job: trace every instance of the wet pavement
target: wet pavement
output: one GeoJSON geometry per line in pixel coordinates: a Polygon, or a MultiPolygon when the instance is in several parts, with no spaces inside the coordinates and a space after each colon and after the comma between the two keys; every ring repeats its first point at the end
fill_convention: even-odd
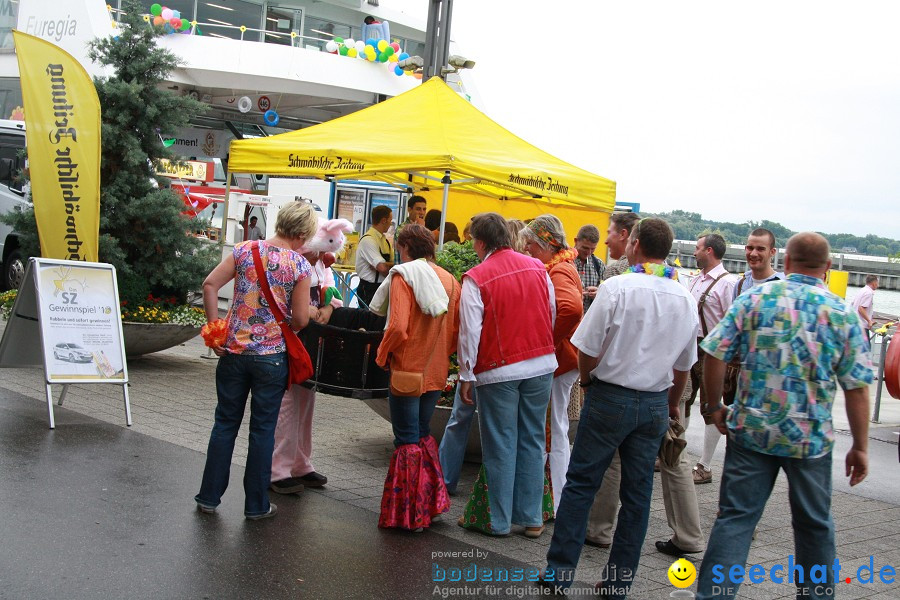
{"type": "MultiPolygon", "coordinates": [[[[199,339],[129,363],[134,427],[125,429],[120,387],[106,385],[72,386],[63,408],[56,408],[57,429],[48,430],[41,372],[33,369],[0,369],[0,533],[0,598],[345,598],[534,597],[540,590],[527,582],[465,582],[467,572],[459,573],[461,581],[434,581],[457,574],[449,569],[498,568],[517,578],[519,569],[543,566],[552,527],[538,540],[524,538],[519,529],[507,538],[490,538],[460,529],[455,523],[467,498],[454,495],[451,511],[422,535],[377,529],[382,486],[392,450],[390,425],[359,401],[319,395],[314,428],[314,464],[329,480],[327,487],[288,497],[272,495],[280,510],[274,518],[251,523],[243,518],[242,466],[246,455],[246,428],[239,435],[229,488],[216,515],[198,514],[191,499],[197,490],[215,403],[214,380],[215,360],[209,360],[199,339]]],[[[838,598],[900,598],[900,584],[860,583],[855,572],[873,556],[874,564],[900,566],[900,483],[895,432],[900,424],[900,402],[886,398],[880,426],[870,436],[872,477],[852,490],[844,483],[842,459],[851,438],[839,433],[835,461],[834,507],[839,559],[855,577],[838,588],[838,598]]],[[[654,491],[649,529],[631,598],[666,599],[673,590],[665,573],[673,558],[658,553],[652,543],[669,538],[658,479],[654,491]]],[[[784,477],[778,480],[751,551],[750,563],[785,564],[794,547],[784,477]]],[[[714,463],[714,483],[697,487],[703,529],[707,535],[715,515],[724,443],[720,443],[714,463]]],[[[609,552],[586,546],[577,574],[579,595],[589,595],[609,552]]],[[[792,586],[769,583],[742,586],[741,598],[794,598],[792,586]]],[[[690,427],[688,461],[695,461],[703,428],[690,427]]],[[[459,490],[470,490],[477,466],[466,464],[459,490]]]]}

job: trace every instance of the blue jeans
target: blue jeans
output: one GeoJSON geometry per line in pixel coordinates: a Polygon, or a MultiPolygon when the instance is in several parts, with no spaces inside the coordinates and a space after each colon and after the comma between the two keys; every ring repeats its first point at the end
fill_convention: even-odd
{"type": "MultiPolygon", "coordinates": [[[[472,423],[476,413],[476,404],[470,405],[463,403],[460,396],[460,387],[458,382],[456,388],[453,407],[439,446],[439,457],[443,472],[445,484],[449,493],[454,493],[458,484],[472,423]]],[[[472,399],[477,402],[476,388],[472,387],[472,399]]]]}
{"type": "Polygon", "coordinates": [[[396,396],[391,392],[389,396],[389,402],[392,426],[395,437],[394,444],[396,448],[404,444],[418,444],[419,440],[430,434],[430,422],[435,409],[436,403],[440,396],[440,390],[426,392],[419,397],[410,397],[396,396]]]}
{"type": "Polygon", "coordinates": [[[483,461],[487,480],[493,533],[500,535],[508,533],[513,522],[530,528],[543,525],[542,510],[546,414],[550,396],[552,373],[535,377],[479,386],[479,407],[483,461]]]}
{"type": "MultiPolygon", "coordinates": [[[[802,565],[803,583],[799,582],[799,567],[793,573],[798,598],[818,600],[833,598],[835,550],[834,528],[831,512],[832,486],[832,453],[814,459],[799,459],[774,456],[748,450],[729,438],[727,445],[719,499],[720,513],[712,529],[698,577],[697,599],[729,599],[735,597],[740,584],[731,582],[729,571],[732,565],[745,566],[753,533],[767,502],[780,469],[784,470],[787,477],[795,547],[794,565],[802,565]],[[824,565],[827,583],[810,583],[810,572],[814,565],[824,565]],[[714,582],[715,575],[712,570],[714,565],[723,565],[724,582],[714,582]]],[[[789,574],[787,567],[783,574],[785,583],[789,574]]]]}
{"type": "Polygon", "coordinates": [[[282,399],[287,385],[288,369],[286,353],[268,354],[269,355],[228,354],[219,358],[216,373],[216,384],[218,400],[200,491],[195,498],[196,503],[217,508],[228,485],[234,445],[243,418],[248,396],[252,391],[249,430],[249,446],[243,483],[245,492],[245,515],[252,516],[268,513],[269,508],[268,487],[270,483],[275,428],[282,399]]]}
{"type": "MultiPolygon", "coordinates": [[[[611,384],[595,381],[587,390],[564,487],[556,517],[554,532],[547,556],[548,569],[552,569],[559,587],[568,587],[572,583],[585,537],[589,512],[604,475],[617,448],[621,458],[621,507],[608,561],[605,585],[611,589],[628,590],[636,572],[648,524],[653,483],[654,461],[668,425],[667,392],[641,392],[611,384]]],[[[623,594],[612,593],[609,597],[624,598],[623,594]]]]}

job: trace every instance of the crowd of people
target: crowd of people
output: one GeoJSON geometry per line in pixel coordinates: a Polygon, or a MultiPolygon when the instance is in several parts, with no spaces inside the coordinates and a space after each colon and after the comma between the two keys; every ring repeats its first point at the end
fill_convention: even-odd
{"type": "MultiPolygon", "coordinates": [[[[744,250],[749,270],[733,275],[724,268],[725,240],[714,232],[698,238],[694,254],[699,274],[685,277],[667,261],[675,236],[665,220],[613,213],[606,234],[609,264],[594,256],[601,235],[597,227],[585,224],[569,242],[561,220],[548,213],[522,223],[490,212],[474,215],[464,231],[480,261],[458,281],[434,262],[442,215],[426,211],[426,199],[412,195],[407,205],[409,217],[389,240],[390,208],[376,207],[358,249],[359,298],[382,318],[373,325],[384,329],[376,363],[391,372],[389,401],[395,448],[385,482],[378,526],[419,532],[450,507],[450,495],[456,494],[470,426],[478,414],[483,462],[458,524],[466,529],[501,538],[518,526],[525,537],[540,538],[548,520],[556,519],[540,584],[560,593],[572,584],[584,544],[610,549],[605,579],[597,584],[602,597],[625,598],[637,572],[648,525],[655,469],[659,471],[670,537],[656,542],[658,552],[678,557],[704,552],[698,580],[698,598],[733,598],[739,585],[723,590],[713,585],[713,565],[745,565],[753,534],[779,471],[784,469],[790,486],[797,563],[807,570],[834,562],[834,525],[830,513],[833,434],[830,415],[837,384],[843,388],[853,441],[845,465],[852,486],[867,474],[868,385],[873,379],[866,332],[872,328],[872,293],[861,294],[852,307],[828,290],[823,281],[831,265],[829,243],[817,233],[799,233],[786,242],[783,273],[772,268],[778,240],[762,227],[749,232],[744,250]],[[696,399],[704,425],[704,442],[696,465],[657,458],[667,430],[683,437],[696,399]],[[705,541],[695,486],[713,481],[712,457],[723,434],[727,442],[715,525],[705,541]],[[455,352],[459,376],[452,412],[438,448],[429,424],[455,352]],[[573,445],[569,441],[569,417],[574,406],[579,419],[573,445]]],[[[217,291],[231,280],[237,281],[224,344],[212,348],[220,358],[216,376],[218,404],[197,506],[201,512],[214,512],[226,488],[234,441],[251,391],[250,447],[244,479],[247,519],[265,518],[276,513],[265,489],[285,494],[328,482],[310,463],[313,391],[288,387],[284,339],[262,294],[251,254],[259,250],[275,301],[297,331],[310,321],[327,322],[329,314],[310,293],[326,275],[315,267],[323,257],[302,250],[317,226],[313,210],[299,203],[281,209],[273,238],[241,243],[207,278],[203,290],[208,320],[218,320],[217,291]]],[[[798,593],[811,598],[832,597],[808,580],[797,582],[798,593]]],[[[875,278],[866,281],[871,293],[878,287],[875,278]]]]}

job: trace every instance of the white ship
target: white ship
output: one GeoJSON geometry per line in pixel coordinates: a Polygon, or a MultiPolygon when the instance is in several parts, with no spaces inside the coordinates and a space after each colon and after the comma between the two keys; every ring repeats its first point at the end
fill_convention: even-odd
{"type": "MultiPolygon", "coordinates": [[[[395,74],[396,60],[380,63],[331,52],[335,38],[344,39],[347,48],[362,49],[367,41],[378,37],[393,45],[394,54],[425,55],[425,3],[418,17],[391,9],[390,0],[163,0],[141,1],[146,20],[167,17],[166,23],[177,17],[182,26],[157,39],[159,44],[175,53],[183,63],[169,75],[166,86],[172,93],[190,95],[208,104],[209,110],[167,142],[179,156],[213,167],[201,176],[184,173],[172,183],[176,189],[187,188],[199,215],[212,219],[211,237],[221,234],[222,216],[219,199],[226,182],[224,165],[231,140],[273,135],[329,121],[394,97],[420,84],[420,77],[395,74]],[[169,12],[157,15],[162,7],[169,12]]],[[[23,105],[12,33],[14,28],[54,43],[73,55],[91,75],[105,75],[103,69],[88,59],[88,43],[97,37],[117,35],[122,0],[0,0],[0,118],[21,119],[23,105]]],[[[402,191],[364,182],[345,182],[337,189],[321,181],[270,182],[264,175],[238,175],[232,180],[232,189],[257,195],[290,194],[312,198],[325,214],[355,215],[360,230],[366,226],[365,217],[373,203],[393,205],[400,220],[402,191]]],[[[254,213],[266,229],[265,199],[249,199],[225,235],[229,241],[240,240],[246,220],[254,213]]],[[[473,84],[461,73],[448,76],[458,91],[471,97],[473,84]]]]}

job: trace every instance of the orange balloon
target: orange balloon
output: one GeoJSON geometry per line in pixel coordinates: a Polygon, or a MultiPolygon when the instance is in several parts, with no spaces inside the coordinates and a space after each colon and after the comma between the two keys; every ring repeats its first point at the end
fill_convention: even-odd
{"type": "Polygon", "coordinates": [[[166,21],[160,16],[155,16],[153,20],[153,24],[157,26],[164,25],[162,24],[166,21]]]}

